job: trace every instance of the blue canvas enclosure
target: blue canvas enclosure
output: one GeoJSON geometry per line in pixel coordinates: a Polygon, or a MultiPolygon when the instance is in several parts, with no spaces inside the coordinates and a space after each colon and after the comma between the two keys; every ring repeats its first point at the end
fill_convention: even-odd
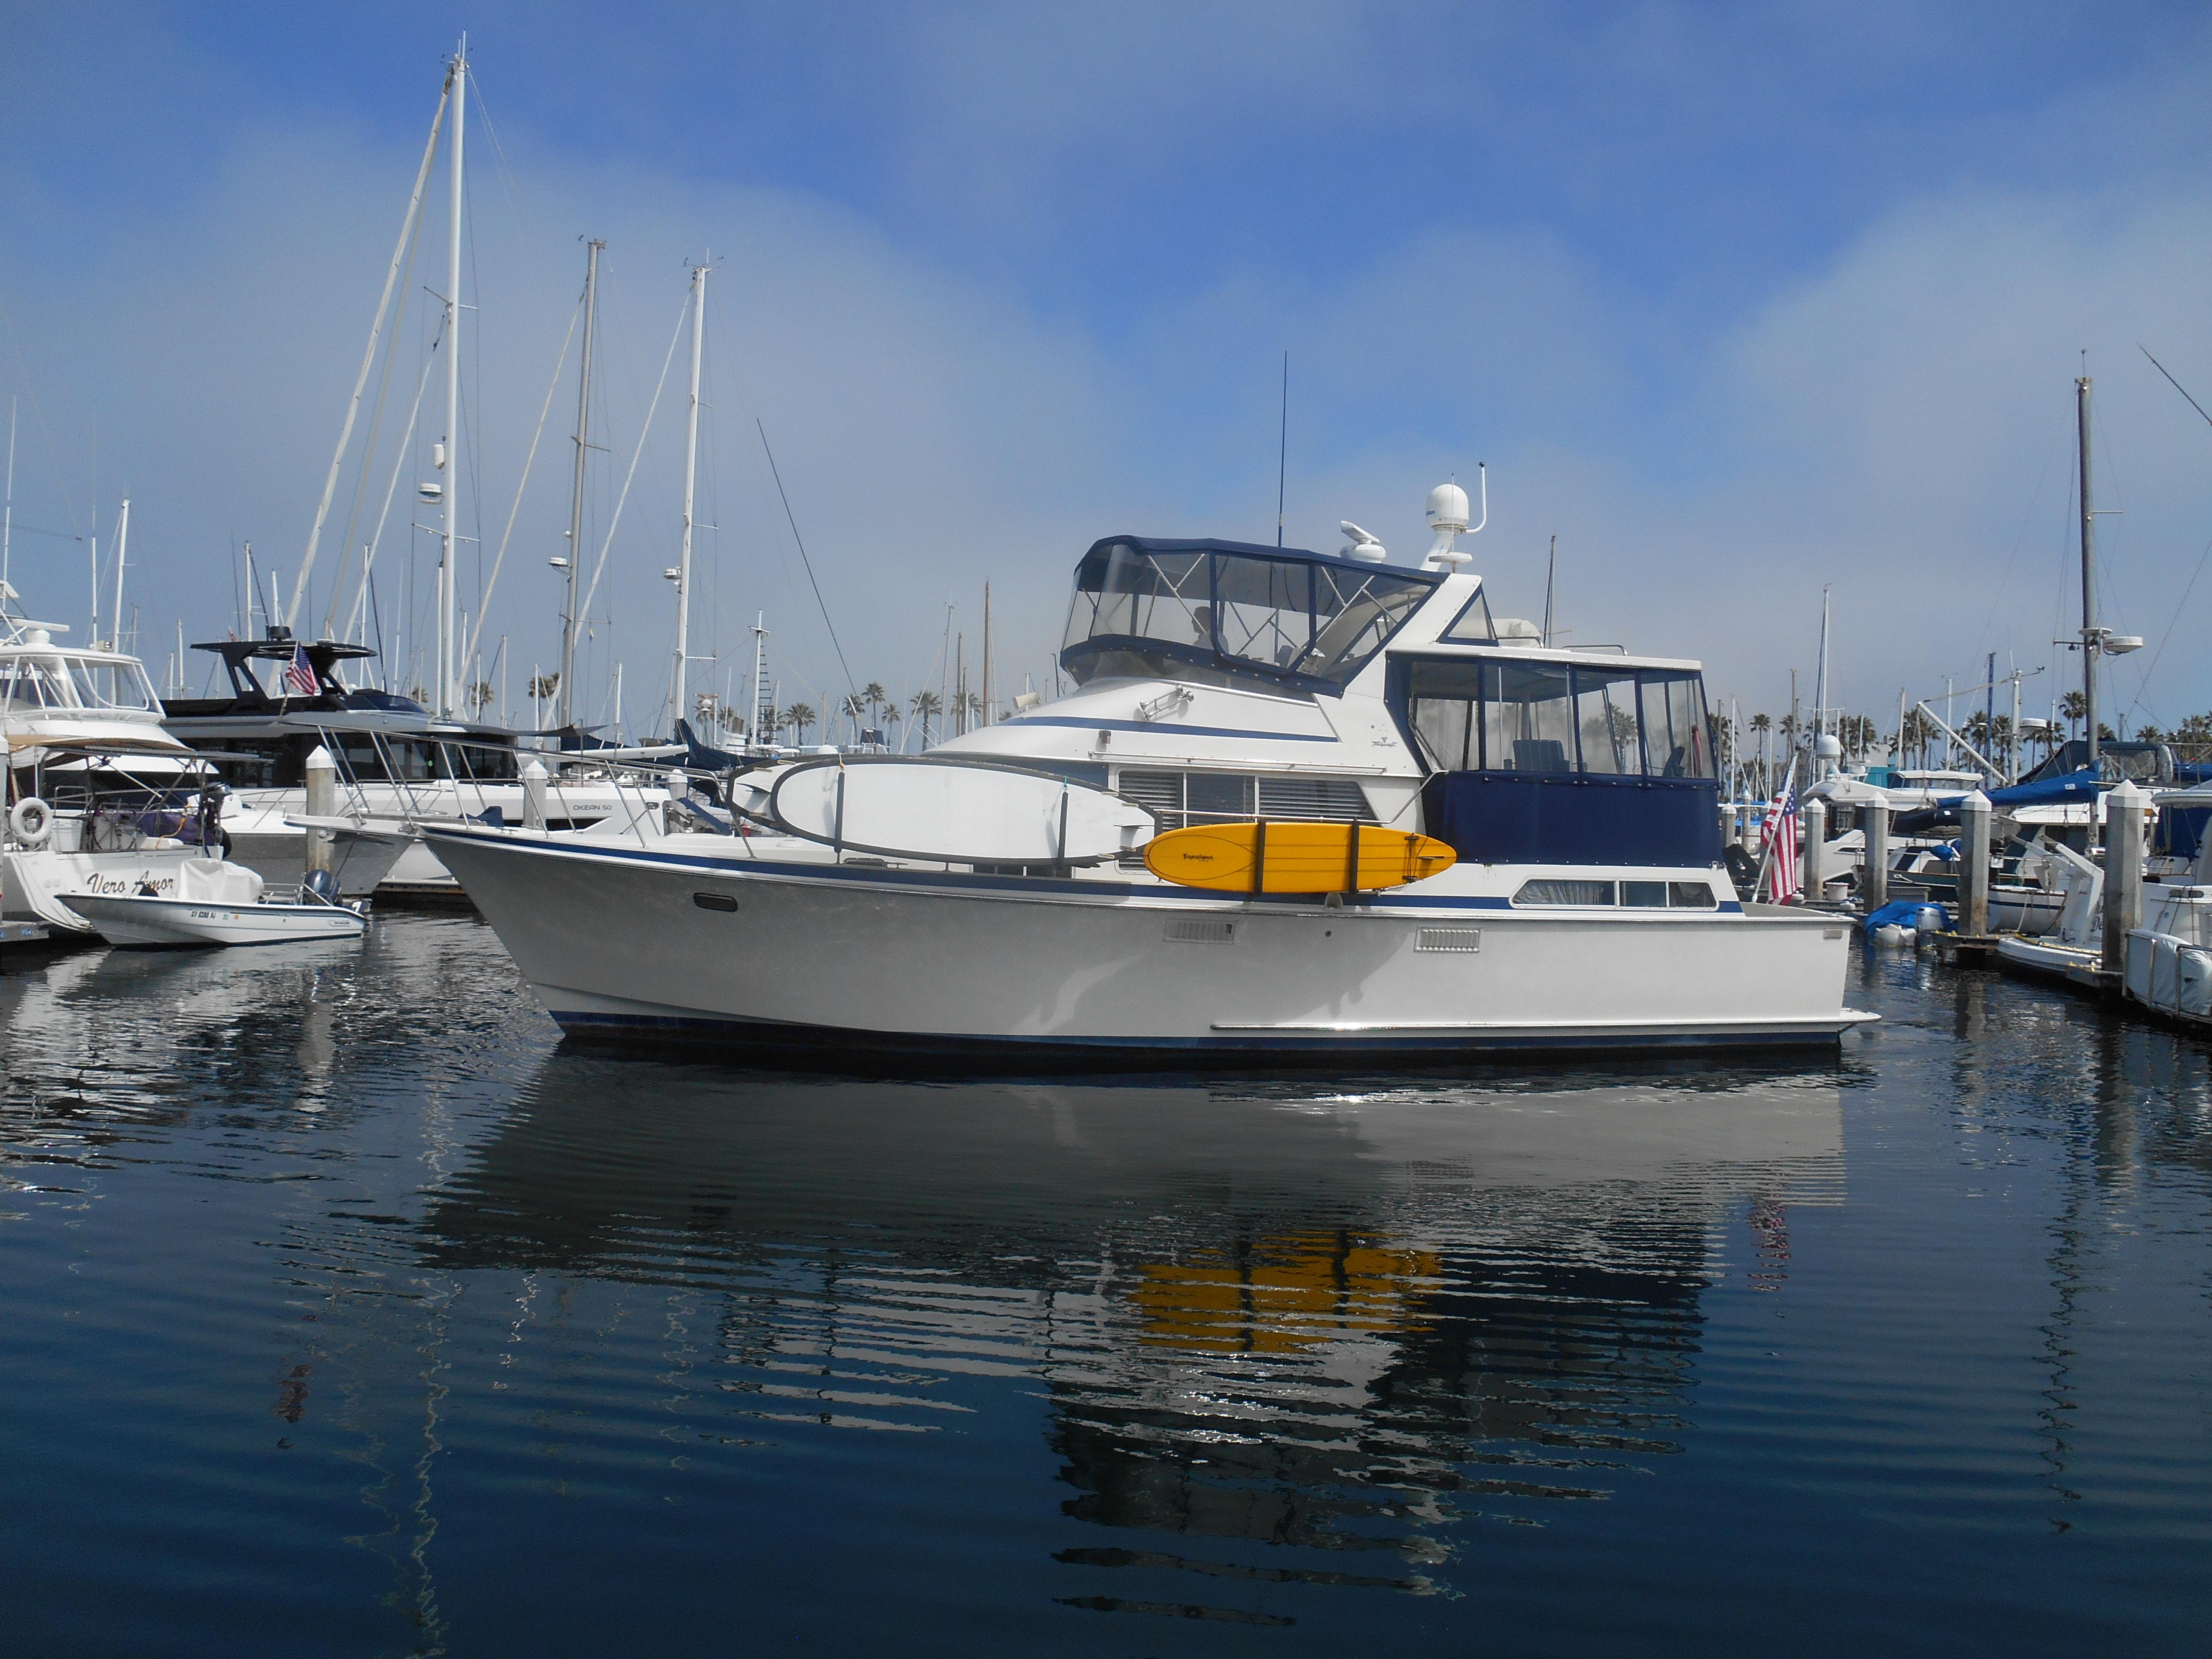
{"type": "Polygon", "coordinates": [[[1428,780],[1423,795],[1425,831],[1452,847],[1462,860],[1492,863],[1553,863],[1710,867],[1722,858],[1717,782],[1472,772],[1440,774],[1428,780]]]}
{"type": "Polygon", "coordinates": [[[1540,660],[1518,654],[1477,657],[1410,657],[1394,663],[1388,689],[1391,707],[1431,775],[1423,788],[1425,832],[1446,842],[1465,860],[1480,862],[1626,864],[1710,867],[1722,856],[1717,791],[1699,674],[1692,670],[1540,660]]]}

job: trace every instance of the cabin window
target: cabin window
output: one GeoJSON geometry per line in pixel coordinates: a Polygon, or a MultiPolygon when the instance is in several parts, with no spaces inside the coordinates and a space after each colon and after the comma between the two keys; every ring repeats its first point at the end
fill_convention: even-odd
{"type": "Polygon", "coordinates": [[[1644,771],[1636,708],[1637,675],[1632,671],[1576,667],[1572,672],[1582,769],[1590,774],[1634,775],[1644,771]]]}
{"type": "Polygon", "coordinates": [[[1249,775],[1194,774],[1185,776],[1186,821],[1220,821],[1250,820],[1255,814],[1254,780],[1249,775]]]}
{"type": "Polygon", "coordinates": [[[1480,587],[1438,637],[1445,643],[1493,645],[1497,641],[1495,626],[1484,590],[1480,587]]]}
{"type": "Polygon", "coordinates": [[[159,705],[141,665],[134,661],[106,662],[70,658],[70,666],[82,701],[87,708],[146,711],[157,711],[159,705]]]}
{"type": "Polygon", "coordinates": [[[1433,772],[1480,771],[1544,775],[1644,776],[1711,780],[1713,775],[1699,677],[1695,672],[1486,659],[1414,659],[1408,661],[1407,714],[1423,760],[1433,772]]]}
{"type": "Polygon", "coordinates": [[[1523,883],[1511,901],[1519,907],[1571,907],[1619,906],[1632,908],[1717,908],[1717,902],[1708,884],[1696,882],[1626,880],[1621,882],[1541,878],[1523,883]]]}
{"type": "Polygon", "coordinates": [[[1615,884],[1607,881],[1539,879],[1524,883],[1514,896],[1513,903],[1517,906],[1549,907],[1577,907],[1612,906],[1615,902],[1615,884]]]}
{"type": "Polygon", "coordinates": [[[1651,775],[1672,778],[1710,779],[1715,776],[1704,708],[1700,678],[1695,673],[1646,672],[1641,678],[1643,724],[1648,771],[1651,775]]]}
{"type": "Polygon", "coordinates": [[[58,661],[18,658],[0,663],[0,708],[32,709],[71,706],[71,701],[58,661]]]}
{"type": "Polygon", "coordinates": [[[1504,664],[1486,661],[1481,677],[1482,706],[1480,725],[1484,769],[1549,775],[1571,775],[1577,770],[1576,722],[1570,672],[1565,665],[1544,664],[1504,664]]]}

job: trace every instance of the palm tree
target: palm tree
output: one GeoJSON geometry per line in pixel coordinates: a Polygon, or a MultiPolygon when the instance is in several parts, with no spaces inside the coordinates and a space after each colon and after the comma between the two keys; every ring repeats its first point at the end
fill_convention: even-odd
{"type": "Polygon", "coordinates": [[[860,689],[860,696],[866,703],[870,714],[871,726],[879,724],[874,718],[875,710],[890,701],[882,684],[872,680],[860,689]]]}
{"type": "Polygon", "coordinates": [[[1926,760],[1926,750],[1935,734],[1934,724],[1920,709],[1908,711],[1899,735],[1899,749],[1900,757],[1908,752],[1915,753],[1923,767],[1926,760]]]}
{"type": "Polygon", "coordinates": [[[941,698],[933,690],[925,689],[915,693],[909,702],[910,708],[922,725],[922,749],[927,750],[930,745],[931,720],[943,713],[941,698]]]}
{"type": "Polygon", "coordinates": [[[2087,713],[2087,701],[2085,692],[2077,689],[2065,692],[2060,701],[2061,712],[2069,726],[2069,735],[2085,720],[2087,713]]]}
{"type": "Polygon", "coordinates": [[[817,722],[818,717],[811,707],[803,702],[793,704],[785,713],[784,720],[796,732],[799,745],[804,746],[807,730],[817,722]]]}
{"type": "Polygon", "coordinates": [[[1763,712],[1753,714],[1747,725],[1757,736],[1759,785],[1760,798],[1765,799],[1771,794],[1770,771],[1767,757],[1768,739],[1773,723],[1771,716],[1763,712]]]}
{"type": "Polygon", "coordinates": [[[840,712],[848,719],[848,729],[853,734],[852,739],[856,744],[860,740],[858,735],[858,722],[871,711],[864,693],[854,693],[848,696],[840,705],[840,712]]]}

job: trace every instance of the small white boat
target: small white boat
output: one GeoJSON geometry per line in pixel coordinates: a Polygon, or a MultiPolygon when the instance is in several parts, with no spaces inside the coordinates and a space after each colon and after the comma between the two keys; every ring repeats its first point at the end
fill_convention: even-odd
{"type": "Polygon", "coordinates": [[[353,907],[316,894],[313,883],[300,890],[298,899],[270,898],[259,874],[245,866],[202,857],[180,866],[174,897],[154,893],[67,895],[65,900],[107,943],[117,946],[161,947],[262,945],[323,939],[358,939],[366,930],[366,915],[353,907]]]}

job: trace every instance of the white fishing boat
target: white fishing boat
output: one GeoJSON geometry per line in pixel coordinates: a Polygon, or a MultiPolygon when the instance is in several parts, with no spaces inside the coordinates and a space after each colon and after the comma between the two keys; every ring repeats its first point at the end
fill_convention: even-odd
{"type": "Polygon", "coordinates": [[[1437,541],[1422,568],[1391,566],[1364,532],[1335,556],[1212,540],[1104,539],[1082,558],[1060,662],[1076,692],[940,746],[905,784],[823,763],[741,778],[725,797],[748,835],[554,832],[476,825],[427,825],[425,832],[562,1028],[579,1037],[707,1039],[759,1055],[954,1056],[1015,1065],[1417,1061],[1500,1052],[1826,1047],[1868,1016],[1844,1006],[1848,927],[1835,916],[1739,902],[1721,861],[1720,808],[1699,667],[1694,661],[1543,647],[1532,624],[1498,618],[1454,539],[1468,527],[1466,494],[1445,485],[1429,501],[1437,541]],[[1306,892],[1279,891],[1255,859],[1251,891],[1185,884],[1145,866],[1152,836],[1197,825],[1255,830],[1334,824],[1352,859],[1306,892]],[[1432,837],[1456,860],[1417,880],[1376,881],[1359,860],[1358,825],[1432,837]],[[844,778],[842,821],[823,785],[844,778]]]}
{"type": "Polygon", "coordinates": [[[243,757],[198,752],[163,726],[164,711],[138,659],[111,649],[70,647],[53,637],[67,629],[11,615],[9,590],[0,592],[0,732],[7,743],[6,817],[0,827],[0,915],[79,935],[88,932],[85,919],[64,902],[70,894],[170,892],[179,865],[220,843],[273,884],[296,885],[307,876],[311,836],[319,836],[343,898],[368,896],[416,837],[398,818],[305,821],[298,791],[275,807],[243,815],[203,793],[216,769],[243,757]]]}
{"type": "Polygon", "coordinates": [[[368,926],[363,911],[335,898],[335,884],[326,874],[296,890],[270,890],[253,870],[220,860],[198,857],[179,866],[173,892],[72,894],[64,899],[108,944],[129,948],[269,945],[309,940],[358,939],[368,926]]]}
{"type": "Polygon", "coordinates": [[[53,635],[68,631],[61,624],[36,623],[9,612],[13,591],[0,584],[0,732],[6,743],[5,816],[0,822],[0,917],[45,927],[58,935],[87,935],[88,924],[63,902],[68,893],[171,890],[179,866],[198,851],[179,834],[186,825],[176,784],[190,778],[188,750],[160,726],[160,706],[139,660],[116,651],[63,645],[53,635]]]}

